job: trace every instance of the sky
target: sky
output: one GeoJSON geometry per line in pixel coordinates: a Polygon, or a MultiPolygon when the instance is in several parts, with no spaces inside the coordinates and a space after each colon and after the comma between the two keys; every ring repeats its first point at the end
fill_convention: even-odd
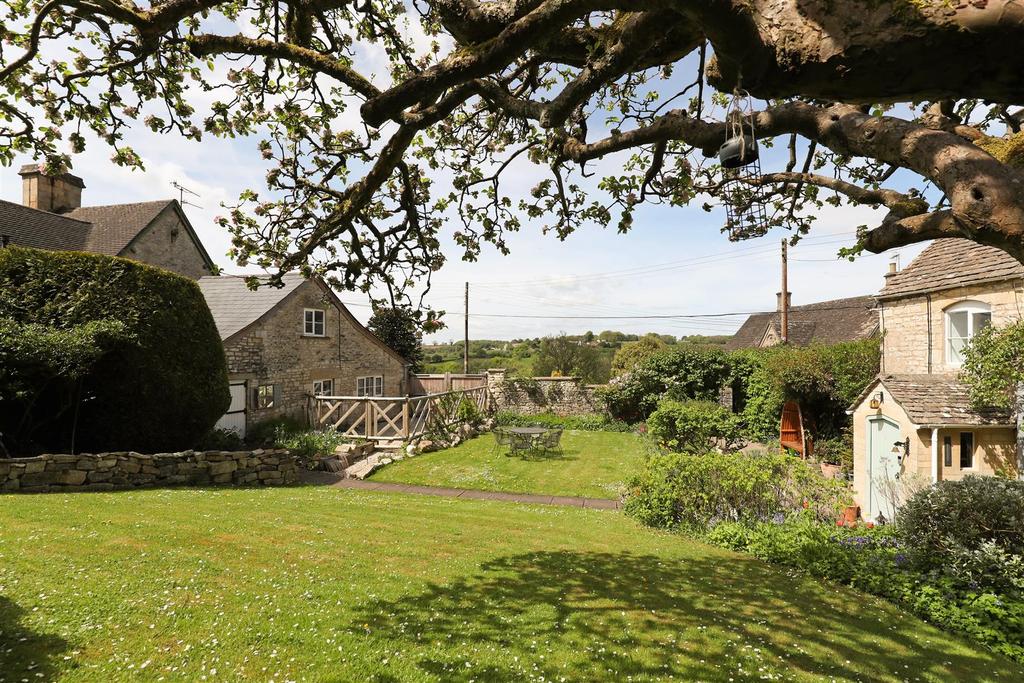
{"type": "MultiPolygon", "coordinates": [[[[525,220],[521,232],[507,236],[508,257],[487,246],[476,262],[461,262],[456,246],[446,239],[447,264],[434,277],[427,304],[445,311],[448,328],[427,338],[427,342],[462,339],[464,283],[470,282],[470,338],[509,339],[612,329],[630,333],[693,334],[732,334],[749,312],[774,310],[780,285],[780,243],[789,231],[777,230],[757,239],[732,244],[720,231],[726,217],[721,206],[707,214],[696,200],[690,207],[643,206],[636,212],[633,230],[625,235],[588,226],[563,240],[542,233],[542,223],[525,220]],[[702,316],[714,317],[636,318],[640,316],[702,316]]],[[[243,271],[226,256],[230,238],[213,220],[247,188],[262,188],[265,163],[256,150],[255,139],[221,140],[208,135],[198,144],[173,135],[161,136],[138,124],[124,140],[144,159],[145,171],[133,171],[111,164],[109,149],[94,140],[73,161],[73,172],[85,180],[84,206],[178,198],[175,181],[199,195],[184,195],[185,211],[214,261],[230,274],[243,271]]],[[[878,224],[885,212],[859,206],[825,207],[809,237],[790,249],[789,287],[794,305],[878,292],[893,253],[863,256],[852,263],[835,257],[839,248],[853,244],[856,226],[878,224]]],[[[512,197],[519,198],[536,182],[537,168],[522,164],[511,166],[503,185],[514,189],[512,197]]],[[[0,198],[20,202],[21,182],[16,170],[31,158],[18,158],[12,167],[0,167],[0,198]]],[[[356,317],[365,322],[370,312],[366,295],[342,291],[341,296],[356,317]]],[[[781,170],[785,162],[777,148],[762,155],[763,171],[781,170]]],[[[381,54],[363,53],[364,69],[381,72],[386,63],[381,54]]],[[[925,245],[898,250],[898,259],[905,266],[925,245]]],[[[623,157],[602,161],[599,170],[613,171],[623,157]]],[[[343,118],[356,117],[354,106],[343,118]]]]}

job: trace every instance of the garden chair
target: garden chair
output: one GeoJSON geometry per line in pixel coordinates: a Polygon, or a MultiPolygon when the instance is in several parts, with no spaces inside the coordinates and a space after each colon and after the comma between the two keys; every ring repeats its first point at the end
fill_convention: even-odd
{"type": "Polygon", "coordinates": [[[544,433],[539,440],[539,445],[545,454],[549,452],[556,452],[561,453],[560,439],[564,430],[560,429],[553,429],[544,433]]]}
{"type": "Polygon", "coordinates": [[[494,432],[495,444],[494,451],[495,453],[500,452],[503,447],[509,448],[511,447],[512,435],[508,432],[501,429],[496,429],[494,432]]]}
{"type": "Polygon", "coordinates": [[[530,435],[526,434],[510,433],[510,455],[526,453],[530,452],[533,448],[534,444],[534,440],[530,435]]]}

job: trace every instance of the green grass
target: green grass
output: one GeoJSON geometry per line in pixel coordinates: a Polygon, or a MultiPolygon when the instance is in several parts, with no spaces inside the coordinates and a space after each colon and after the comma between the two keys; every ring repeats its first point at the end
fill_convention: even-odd
{"type": "Polygon", "coordinates": [[[452,448],[425,454],[391,464],[379,470],[371,478],[376,481],[523,493],[610,498],[618,497],[623,483],[640,463],[645,445],[641,438],[631,433],[576,431],[564,431],[561,441],[562,453],[507,456],[494,450],[494,436],[490,433],[477,437],[452,448]]]}
{"type": "Polygon", "coordinates": [[[754,559],[640,527],[621,513],[307,487],[271,490],[171,490],[100,494],[0,496],[0,680],[91,680],[460,681],[793,680],[798,681],[1021,680],[1024,671],[1004,659],[932,628],[883,601],[797,575],[787,575],[754,559]]]}

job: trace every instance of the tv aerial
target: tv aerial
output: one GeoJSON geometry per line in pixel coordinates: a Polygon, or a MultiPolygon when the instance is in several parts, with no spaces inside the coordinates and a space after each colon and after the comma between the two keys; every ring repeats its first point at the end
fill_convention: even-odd
{"type": "Polygon", "coordinates": [[[172,181],[171,185],[177,190],[179,191],[179,203],[183,206],[187,205],[199,209],[203,209],[200,205],[184,200],[184,197],[186,193],[199,199],[199,194],[185,187],[176,181],[172,181]]]}

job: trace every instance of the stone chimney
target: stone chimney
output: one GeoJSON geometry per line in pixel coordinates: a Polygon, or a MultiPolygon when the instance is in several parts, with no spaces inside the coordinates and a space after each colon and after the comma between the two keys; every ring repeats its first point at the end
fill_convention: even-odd
{"type": "MultiPolygon", "coordinates": [[[[782,292],[777,292],[777,311],[781,313],[783,304],[782,292]]],[[[792,307],[792,292],[786,292],[786,303],[788,309],[792,307]]]]}
{"type": "Polygon", "coordinates": [[[68,173],[55,177],[44,175],[42,165],[29,164],[22,167],[19,173],[23,180],[23,204],[28,207],[54,213],[65,213],[80,207],[82,191],[85,187],[83,179],[68,173]]]}

